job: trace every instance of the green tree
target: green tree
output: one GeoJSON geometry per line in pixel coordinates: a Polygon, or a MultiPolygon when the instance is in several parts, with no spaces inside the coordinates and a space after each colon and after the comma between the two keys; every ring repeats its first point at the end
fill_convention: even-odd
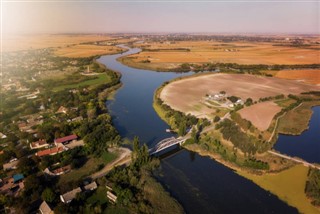
{"type": "Polygon", "coordinates": [[[42,192],[41,196],[42,200],[43,200],[50,203],[54,202],[54,201],[56,197],[56,195],[51,188],[47,188],[42,192]]]}
{"type": "Polygon", "coordinates": [[[179,126],[178,135],[181,136],[182,136],[186,134],[186,125],[184,122],[179,126]]]}

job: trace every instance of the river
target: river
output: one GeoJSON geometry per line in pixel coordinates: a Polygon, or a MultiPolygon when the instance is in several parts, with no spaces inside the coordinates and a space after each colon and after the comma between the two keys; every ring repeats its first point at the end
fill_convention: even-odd
{"type": "Polygon", "coordinates": [[[320,105],[312,108],[313,113],[311,119],[309,123],[309,128],[300,135],[294,136],[290,135],[286,135],[280,134],[277,141],[275,145],[275,149],[280,152],[287,155],[295,157],[299,157],[311,163],[320,163],[320,105]]]}
{"type": "MultiPolygon", "coordinates": [[[[296,209],[289,206],[272,194],[264,190],[252,182],[238,175],[230,169],[215,161],[207,157],[203,157],[191,152],[185,150],[181,150],[175,154],[161,160],[161,167],[157,174],[157,178],[170,193],[175,198],[181,203],[187,213],[298,213],[296,209]]],[[[122,76],[121,80],[124,85],[117,92],[114,100],[106,102],[113,119],[114,124],[123,138],[131,139],[135,136],[138,136],[141,142],[147,144],[150,148],[159,141],[173,135],[164,131],[169,128],[167,124],[159,118],[152,106],[154,91],[164,82],[180,76],[190,75],[193,72],[185,73],[159,72],[131,68],[119,63],[116,59],[122,56],[139,52],[139,49],[133,48],[123,54],[119,54],[106,56],[102,56],[98,61],[104,64],[110,69],[121,72],[122,76]]]]}

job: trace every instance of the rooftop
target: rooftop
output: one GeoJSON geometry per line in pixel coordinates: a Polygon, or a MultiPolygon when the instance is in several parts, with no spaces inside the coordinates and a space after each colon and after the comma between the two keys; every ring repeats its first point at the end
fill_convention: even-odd
{"type": "Polygon", "coordinates": [[[64,137],[56,139],[55,138],[55,143],[62,143],[73,140],[77,139],[77,135],[73,135],[75,134],[64,137]]]}

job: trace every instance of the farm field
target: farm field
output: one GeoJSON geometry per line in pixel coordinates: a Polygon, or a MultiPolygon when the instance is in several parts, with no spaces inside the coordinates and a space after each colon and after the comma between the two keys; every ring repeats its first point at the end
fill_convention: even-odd
{"type": "Polygon", "coordinates": [[[281,107],[271,101],[267,101],[269,102],[264,102],[255,104],[248,107],[246,107],[240,110],[239,113],[241,117],[249,121],[257,128],[261,131],[265,131],[270,125],[272,121],[272,120],[277,113],[281,111],[281,107]]]}
{"type": "Polygon", "coordinates": [[[318,51],[315,46],[314,49],[308,48],[284,46],[278,46],[279,44],[256,42],[232,42],[226,43],[211,41],[180,41],[182,42],[164,43],[155,43],[139,44],[139,47],[143,48],[143,52],[132,55],[123,60],[125,63],[135,67],[148,67],[152,69],[158,68],[169,69],[177,66],[183,63],[227,63],[250,64],[266,64],[270,65],[277,64],[285,64],[289,65],[298,64],[310,64],[319,63],[319,56],[318,51]],[[144,62],[148,59],[148,63],[144,62]]]}
{"type": "Polygon", "coordinates": [[[69,45],[82,43],[87,42],[92,42],[96,41],[109,40],[113,39],[112,37],[104,35],[94,35],[96,34],[82,35],[83,34],[74,35],[70,34],[70,35],[57,34],[51,35],[47,34],[38,35],[25,35],[5,37],[3,39],[3,52],[12,51],[17,51],[35,49],[39,49],[53,47],[63,47],[69,45]]]}
{"type": "Polygon", "coordinates": [[[275,75],[275,77],[286,79],[298,80],[301,81],[311,84],[315,84],[320,85],[320,71],[319,69],[317,70],[284,70],[278,71],[275,75]]]}
{"type": "MultiPolygon", "coordinates": [[[[181,80],[175,81],[165,86],[160,93],[160,97],[163,101],[174,109],[198,116],[204,113],[207,114],[208,107],[196,108],[194,107],[201,104],[201,99],[207,94],[216,94],[224,90],[228,96],[236,96],[245,101],[247,98],[251,98],[255,101],[265,97],[274,96],[282,94],[286,95],[291,94],[299,94],[304,91],[316,91],[320,89],[319,86],[305,84],[300,82],[289,80],[244,74],[233,74],[220,73],[216,74],[206,74],[193,77],[185,78],[181,80]]],[[[211,112],[216,111],[211,108],[211,112]]]]}
{"type": "Polygon", "coordinates": [[[54,53],[57,56],[74,58],[79,57],[87,57],[99,55],[110,54],[114,54],[122,51],[124,50],[115,46],[111,46],[93,45],[72,45],[74,46],[69,46],[61,48],[55,50],[54,53]]]}

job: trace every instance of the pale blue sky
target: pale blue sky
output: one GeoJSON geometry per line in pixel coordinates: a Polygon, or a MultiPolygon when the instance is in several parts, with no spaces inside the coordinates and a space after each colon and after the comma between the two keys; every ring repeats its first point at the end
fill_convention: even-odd
{"type": "Polygon", "coordinates": [[[2,3],[2,29],[4,33],[40,33],[107,32],[201,32],[224,33],[319,33],[320,26],[319,24],[320,2],[314,2],[234,2],[167,2],[69,2],[70,3],[62,2],[12,2],[6,1],[2,3]]]}

